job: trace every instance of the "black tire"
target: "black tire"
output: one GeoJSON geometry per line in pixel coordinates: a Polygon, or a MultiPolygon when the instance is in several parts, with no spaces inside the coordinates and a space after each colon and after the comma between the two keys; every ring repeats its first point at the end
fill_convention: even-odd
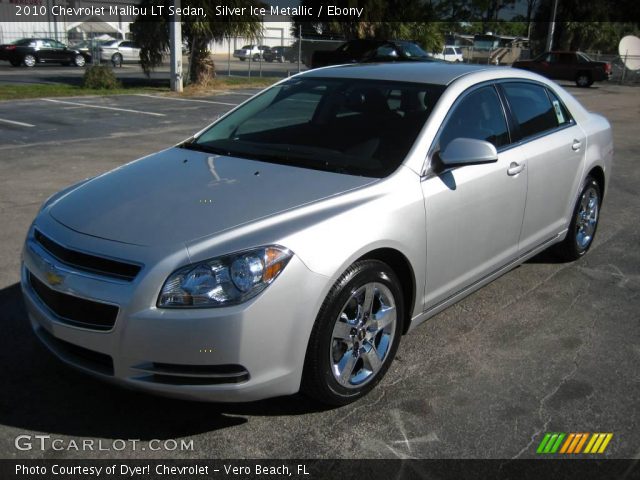
{"type": "Polygon", "coordinates": [[[246,61],[246,58],[242,57],[240,57],[239,60],[242,61],[246,61]]]}
{"type": "Polygon", "coordinates": [[[576,74],[575,82],[577,86],[582,88],[586,88],[590,87],[593,83],[592,75],[588,72],[578,72],[577,76],[576,74]]]}
{"type": "Polygon", "coordinates": [[[84,57],[82,55],[78,54],[79,55],[75,55],[73,59],[73,64],[77,67],[84,67],[86,63],[86,61],[84,57]]]}
{"type": "MultiPolygon", "coordinates": [[[[602,196],[600,187],[593,177],[588,176],[583,185],[575,204],[570,225],[565,239],[555,247],[555,252],[563,261],[574,261],[585,255],[593,243],[597,229],[602,201],[602,196]],[[595,219],[593,223],[592,230],[589,221],[589,229],[585,230],[585,216],[586,212],[584,207],[585,197],[590,200],[594,195],[595,219]],[[583,233],[590,231],[588,236],[583,233]]],[[[594,216],[591,213],[589,217],[594,216]]]]}
{"type": "Polygon", "coordinates": [[[111,58],[111,63],[115,66],[122,66],[123,62],[123,58],[121,54],[119,53],[114,53],[111,58]]]}
{"type": "Polygon", "coordinates": [[[301,388],[303,393],[323,403],[336,406],[348,404],[366,395],[382,378],[392,362],[397,350],[402,333],[404,317],[403,298],[398,278],[389,266],[379,260],[363,260],[355,263],[337,280],[327,296],[316,319],[307,348],[301,388]],[[370,290],[372,298],[370,312],[362,315],[362,322],[355,324],[345,322],[346,312],[354,312],[356,322],[358,316],[367,309],[360,306],[357,299],[365,297],[370,290]],[[367,322],[374,319],[374,309],[378,315],[386,305],[396,306],[388,315],[382,315],[390,324],[378,330],[367,322]],[[351,349],[337,338],[334,330],[339,323],[347,330],[352,343],[351,349]],[[338,358],[347,359],[343,372],[336,372],[340,362],[338,358]],[[380,364],[375,369],[368,359],[372,353],[380,364]],[[340,384],[336,376],[340,373],[345,384],[340,384]],[[353,360],[352,366],[348,370],[349,360],[353,360]],[[369,339],[365,338],[368,334],[373,336],[369,339]],[[358,376],[366,375],[358,380],[358,376]]]}
{"type": "Polygon", "coordinates": [[[34,67],[37,63],[37,59],[34,55],[28,54],[23,57],[23,58],[22,62],[25,66],[30,68],[34,67]]]}
{"type": "Polygon", "coordinates": [[[259,54],[254,54],[252,58],[253,58],[253,61],[260,61],[261,58],[259,54]]]}

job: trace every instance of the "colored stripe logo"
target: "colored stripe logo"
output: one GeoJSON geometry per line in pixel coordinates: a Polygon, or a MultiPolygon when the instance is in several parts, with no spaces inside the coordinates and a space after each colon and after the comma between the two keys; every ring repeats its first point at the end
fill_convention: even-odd
{"type": "Polygon", "coordinates": [[[546,433],[538,447],[536,452],[539,454],[600,454],[604,453],[613,436],[613,433],[546,433]]]}

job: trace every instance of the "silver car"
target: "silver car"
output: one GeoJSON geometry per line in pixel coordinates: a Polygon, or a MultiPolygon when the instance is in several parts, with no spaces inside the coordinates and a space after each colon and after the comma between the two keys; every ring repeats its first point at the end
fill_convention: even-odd
{"type": "Polygon", "coordinates": [[[116,40],[111,42],[107,42],[100,46],[100,55],[101,61],[107,61],[112,63],[115,65],[120,65],[129,62],[140,62],[140,48],[133,41],[121,40],[116,40]]]}
{"type": "Polygon", "coordinates": [[[375,387],[390,366],[402,336],[441,310],[552,245],[565,260],[579,259],[592,245],[611,168],[613,145],[608,120],[587,111],[562,88],[541,76],[516,69],[439,63],[404,63],[329,67],[299,74],[261,92],[185,142],[65,189],[46,201],[29,231],[23,253],[22,286],[31,324],[39,339],[62,360],[86,372],[121,385],[169,396],[214,401],[249,401],[302,391],[323,402],[338,405],[356,400],[375,387]]]}

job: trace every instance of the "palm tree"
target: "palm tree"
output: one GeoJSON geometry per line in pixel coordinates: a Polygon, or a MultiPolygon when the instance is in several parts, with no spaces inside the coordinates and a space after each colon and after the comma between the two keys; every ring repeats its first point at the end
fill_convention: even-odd
{"type": "MultiPolygon", "coordinates": [[[[203,16],[182,16],[182,31],[190,50],[189,65],[189,79],[190,83],[205,84],[215,76],[215,65],[208,48],[211,42],[237,36],[253,39],[260,38],[262,31],[262,20],[259,16],[250,14],[250,7],[262,5],[258,0],[228,0],[223,3],[230,8],[217,15],[216,3],[209,0],[182,0],[182,7],[202,8],[203,16]],[[244,8],[245,15],[233,15],[224,14],[233,8],[244,8]]],[[[141,48],[141,63],[144,71],[148,76],[153,69],[161,65],[164,53],[169,50],[169,23],[172,17],[168,16],[170,0],[142,0],[140,8],[146,7],[147,15],[138,15],[131,28],[135,40],[141,48]],[[163,6],[163,17],[153,16],[149,14],[152,6],[163,6]]]]}

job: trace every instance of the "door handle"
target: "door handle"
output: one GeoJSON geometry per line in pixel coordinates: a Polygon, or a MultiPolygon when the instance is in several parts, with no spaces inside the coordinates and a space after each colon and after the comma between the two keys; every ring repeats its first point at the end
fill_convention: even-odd
{"type": "Polygon", "coordinates": [[[581,143],[579,140],[575,139],[574,140],[572,146],[572,150],[577,151],[579,151],[581,147],[581,143]]]}
{"type": "Polygon", "coordinates": [[[510,166],[507,171],[508,176],[514,176],[518,174],[524,170],[525,166],[525,164],[519,164],[516,162],[511,162],[510,166]]]}

